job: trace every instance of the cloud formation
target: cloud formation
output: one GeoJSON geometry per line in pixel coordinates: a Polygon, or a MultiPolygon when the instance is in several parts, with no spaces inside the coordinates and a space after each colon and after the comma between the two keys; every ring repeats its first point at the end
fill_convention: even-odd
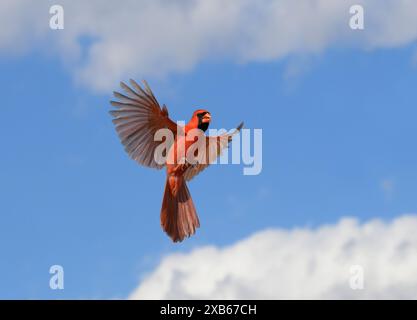
{"type": "Polygon", "coordinates": [[[147,275],[138,287],[131,295],[130,299],[346,299],[417,299],[417,215],[404,215],[390,222],[374,220],[361,224],[356,219],[346,218],[334,225],[324,225],[316,229],[305,228],[289,230],[273,229],[259,232],[230,246],[222,248],[210,246],[198,248],[189,253],[167,255],[160,263],[154,271],[147,275]],[[363,289],[352,289],[351,284],[358,284],[357,278],[360,274],[357,265],[363,272],[363,289]]]}
{"type": "Polygon", "coordinates": [[[107,90],[121,79],[128,77],[160,77],[171,73],[188,71],[204,61],[221,59],[238,63],[275,60],[290,56],[318,54],[332,46],[343,46],[367,49],[401,46],[415,41],[417,37],[417,2],[412,0],[361,0],[332,1],[322,0],[289,0],[273,1],[229,0],[144,1],[127,0],[122,3],[111,0],[63,0],[59,2],[65,9],[65,30],[49,30],[49,7],[55,3],[45,0],[38,1],[22,0],[2,0],[0,4],[0,20],[4,27],[0,31],[0,53],[22,52],[34,47],[60,56],[71,69],[76,80],[97,91],[107,90]],[[349,28],[350,6],[357,3],[362,4],[365,10],[365,30],[355,32],[349,28]]]}

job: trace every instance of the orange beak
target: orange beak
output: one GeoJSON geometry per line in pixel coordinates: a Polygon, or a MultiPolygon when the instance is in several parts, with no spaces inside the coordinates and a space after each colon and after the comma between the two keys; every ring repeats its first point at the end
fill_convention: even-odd
{"type": "Polygon", "coordinates": [[[210,113],[207,113],[203,116],[202,121],[204,123],[210,123],[211,119],[211,117],[210,113]]]}

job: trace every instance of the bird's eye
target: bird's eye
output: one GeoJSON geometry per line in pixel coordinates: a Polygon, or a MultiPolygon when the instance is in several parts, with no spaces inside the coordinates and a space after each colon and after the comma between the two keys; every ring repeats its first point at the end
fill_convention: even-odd
{"type": "Polygon", "coordinates": [[[200,118],[201,118],[206,114],[209,112],[203,112],[196,115],[200,118]]]}

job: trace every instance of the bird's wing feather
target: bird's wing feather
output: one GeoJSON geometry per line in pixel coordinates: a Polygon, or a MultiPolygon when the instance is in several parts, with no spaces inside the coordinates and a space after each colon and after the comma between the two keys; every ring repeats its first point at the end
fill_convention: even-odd
{"type": "Polygon", "coordinates": [[[189,181],[205,169],[212,163],[221,155],[224,149],[228,147],[229,144],[232,140],[234,135],[238,133],[243,126],[242,122],[232,133],[228,133],[218,136],[210,136],[206,137],[205,142],[205,152],[197,157],[198,160],[196,164],[188,167],[184,174],[185,181],[189,181]]]}
{"type": "Polygon", "coordinates": [[[144,89],[138,84],[134,80],[130,80],[131,87],[122,82],[120,84],[126,93],[113,92],[118,101],[111,101],[110,104],[117,108],[109,113],[114,117],[113,122],[122,143],[125,147],[126,151],[132,159],[145,166],[159,169],[163,167],[162,161],[155,161],[154,156],[155,149],[160,145],[161,141],[154,141],[154,135],[160,129],[166,128],[172,131],[175,138],[177,128],[176,124],[169,118],[168,111],[164,104],[162,109],[145,80],[144,82],[144,89]]]}

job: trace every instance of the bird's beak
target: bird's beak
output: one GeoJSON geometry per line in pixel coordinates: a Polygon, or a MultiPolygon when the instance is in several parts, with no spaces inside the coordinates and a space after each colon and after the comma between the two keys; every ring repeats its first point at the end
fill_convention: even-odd
{"type": "Polygon", "coordinates": [[[211,119],[211,117],[210,113],[207,113],[203,116],[202,121],[204,123],[210,123],[211,119]]]}

